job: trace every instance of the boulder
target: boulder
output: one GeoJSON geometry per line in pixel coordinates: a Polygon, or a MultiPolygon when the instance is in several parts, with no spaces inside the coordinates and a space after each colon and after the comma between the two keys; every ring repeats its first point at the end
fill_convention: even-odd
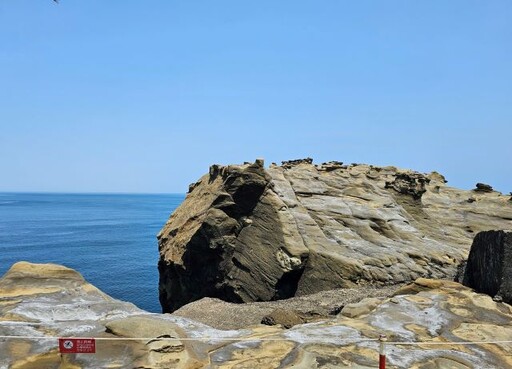
{"type": "Polygon", "coordinates": [[[391,167],[380,167],[362,164],[344,165],[340,162],[329,162],[317,166],[308,158],[284,162],[265,169],[263,160],[241,165],[213,165],[207,174],[194,184],[182,205],[173,213],[157,237],[159,244],[160,300],[164,312],[171,312],[190,302],[206,297],[217,298],[234,303],[277,300],[341,288],[355,288],[371,285],[381,286],[410,282],[420,277],[437,278],[453,278],[458,264],[467,257],[474,234],[486,230],[511,228],[512,203],[499,192],[465,191],[446,186],[446,178],[436,172],[428,174],[391,167]]]}
{"type": "Polygon", "coordinates": [[[365,298],[359,302],[346,305],[341,311],[341,315],[351,318],[354,318],[369,314],[373,310],[381,303],[381,300],[377,298],[365,298]]]}
{"type": "Polygon", "coordinates": [[[506,302],[512,304],[512,232],[500,230],[502,231],[491,231],[481,232],[476,235],[471,248],[464,272],[463,284],[474,289],[479,292],[484,293],[496,298],[497,300],[506,302]]]}
{"type": "Polygon", "coordinates": [[[288,329],[294,326],[299,324],[303,324],[307,322],[307,318],[302,314],[300,312],[287,309],[276,309],[269,314],[263,317],[261,323],[267,325],[273,326],[274,325],[281,325],[283,328],[288,329]]]}

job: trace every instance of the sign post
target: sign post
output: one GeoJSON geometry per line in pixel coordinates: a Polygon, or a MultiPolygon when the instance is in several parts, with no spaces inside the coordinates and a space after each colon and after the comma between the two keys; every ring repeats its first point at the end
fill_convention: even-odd
{"type": "Polygon", "coordinates": [[[61,354],[76,353],[95,353],[96,347],[96,342],[94,338],[59,338],[59,351],[61,354]]]}
{"type": "Polygon", "coordinates": [[[379,346],[379,369],[386,369],[386,362],[385,347],[385,343],[387,340],[387,336],[385,335],[380,335],[379,338],[380,345],[379,346]]]}

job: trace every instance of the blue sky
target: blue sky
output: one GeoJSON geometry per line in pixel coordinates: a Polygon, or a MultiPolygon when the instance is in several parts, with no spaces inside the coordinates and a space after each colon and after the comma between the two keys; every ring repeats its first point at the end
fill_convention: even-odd
{"type": "Polygon", "coordinates": [[[512,191],[512,1],[423,1],[261,0],[257,1],[87,0],[61,0],[58,5],[49,0],[1,0],[0,13],[0,191],[129,192],[183,192],[214,163],[239,163],[263,156],[267,163],[310,156],[318,163],[329,160],[399,166],[425,172],[436,170],[446,175],[450,185],[470,189],[477,182],[489,183],[502,192],[512,191]]]}

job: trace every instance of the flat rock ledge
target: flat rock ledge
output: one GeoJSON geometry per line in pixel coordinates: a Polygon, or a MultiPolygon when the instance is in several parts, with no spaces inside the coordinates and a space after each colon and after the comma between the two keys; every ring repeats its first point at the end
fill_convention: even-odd
{"type": "Polygon", "coordinates": [[[184,202],[171,216],[157,237],[159,242],[160,301],[164,312],[172,312],[191,302],[207,297],[238,303],[286,299],[334,289],[392,285],[411,282],[418,278],[453,278],[459,263],[467,258],[474,235],[481,231],[512,228],[512,203],[507,196],[493,190],[491,186],[479,184],[475,191],[465,191],[447,186],[445,177],[436,172],[426,174],[404,169],[358,164],[345,165],[337,161],[314,165],[311,158],[285,162],[265,168],[263,160],[241,165],[212,165],[208,173],[191,186],[184,202]]]}
{"type": "MultiPolygon", "coordinates": [[[[83,369],[87,368],[190,369],[267,369],[290,368],[300,369],[375,368],[378,362],[378,343],[374,340],[381,334],[386,334],[390,341],[407,343],[418,342],[418,345],[388,344],[388,367],[395,369],[420,369],[443,368],[470,369],[512,369],[512,346],[508,343],[486,344],[480,342],[511,340],[512,335],[512,307],[506,303],[493,301],[489,296],[475,293],[469,288],[454,282],[429,279],[417,279],[414,283],[403,286],[390,297],[370,298],[344,306],[340,314],[312,323],[295,325],[286,330],[278,326],[254,325],[235,330],[219,330],[191,320],[171,314],[151,314],[138,309],[134,305],[113,299],[85,281],[77,272],[61,266],[17,263],[0,281],[0,368],[19,369],[83,369]],[[96,341],[96,354],[59,354],[57,339],[51,337],[92,337],[104,339],[96,341]],[[449,342],[479,342],[471,345],[457,345],[449,342]]],[[[215,307],[211,305],[210,310],[215,314],[215,307]]]]}

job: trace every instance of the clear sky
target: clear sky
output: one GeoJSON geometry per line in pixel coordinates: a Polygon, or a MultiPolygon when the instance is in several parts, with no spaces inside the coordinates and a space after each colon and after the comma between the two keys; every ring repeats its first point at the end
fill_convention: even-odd
{"type": "Polygon", "coordinates": [[[485,182],[506,193],[512,189],[512,1],[383,0],[379,1],[310,0],[206,1],[180,0],[60,0],[59,5],[50,0],[0,0],[0,191],[131,192],[186,192],[189,184],[208,171],[209,164],[243,163],[262,156],[267,163],[310,156],[318,163],[333,160],[410,168],[423,172],[438,171],[446,176],[450,185],[470,189],[477,182],[485,182]]]}

